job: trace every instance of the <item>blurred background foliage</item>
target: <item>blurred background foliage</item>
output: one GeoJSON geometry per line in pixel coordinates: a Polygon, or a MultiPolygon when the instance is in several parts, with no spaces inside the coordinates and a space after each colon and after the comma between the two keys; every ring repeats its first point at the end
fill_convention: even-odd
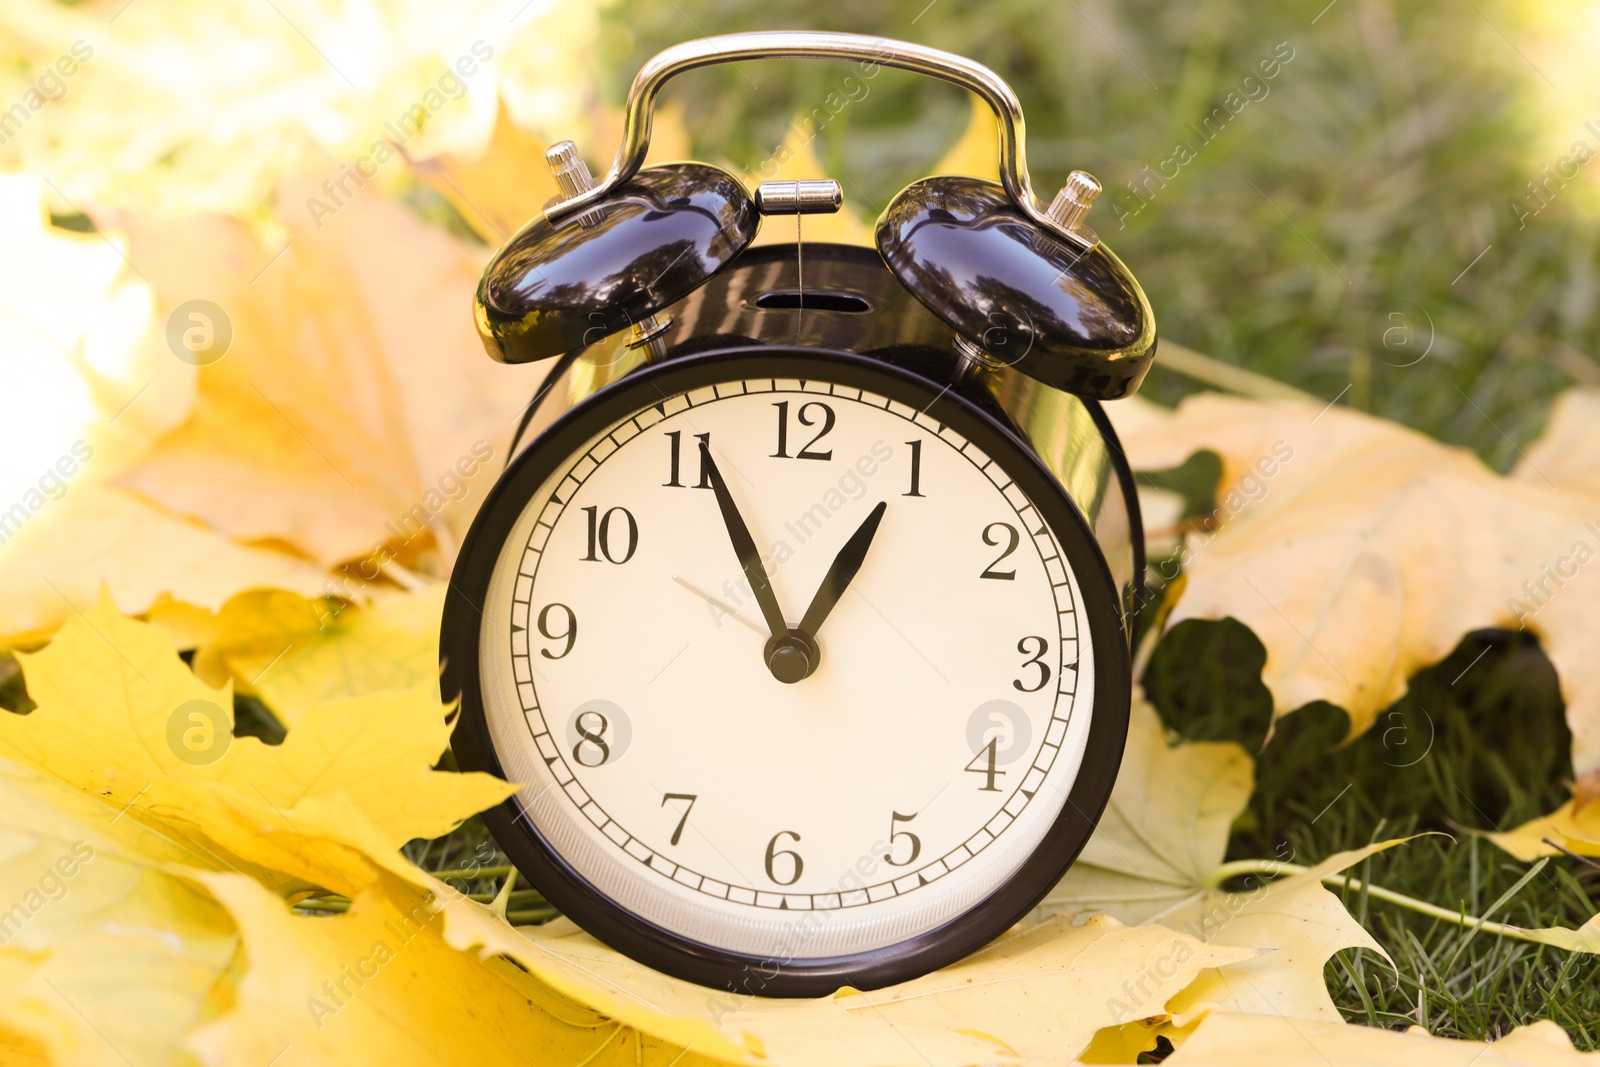
{"type": "MultiPolygon", "coordinates": [[[[1332,400],[1416,426],[1506,469],[1541,427],[1550,398],[1571,383],[1600,384],[1595,265],[1600,251],[1600,164],[1582,165],[1575,144],[1600,154],[1600,5],[1578,2],[1306,0],[1285,4],[1079,0],[1050,5],[1014,0],[900,0],[855,5],[779,0],[625,0],[603,9],[598,39],[606,97],[620,103],[635,70],[655,51],[688,37],[761,28],[840,29],[906,39],[964,54],[995,68],[1018,90],[1028,121],[1027,151],[1037,190],[1047,199],[1075,166],[1091,170],[1107,188],[1091,222],[1144,283],[1164,337],[1332,400]],[[1207,143],[1194,130],[1231,91],[1247,102],[1207,143]],[[1291,57],[1267,80],[1256,65],[1276,52],[1291,57]]],[[[687,104],[687,124],[697,156],[757,167],[800,125],[855,207],[869,218],[948,150],[965,127],[969,107],[960,89],[889,70],[862,84],[850,65],[768,61],[690,73],[663,94],[687,104]],[[834,115],[822,104],[830,93],[851,100],[834,115]]],[[[1172,372],[1155,372],[1145,394],[1169,404],[1198,386],[1172,372]]]]}

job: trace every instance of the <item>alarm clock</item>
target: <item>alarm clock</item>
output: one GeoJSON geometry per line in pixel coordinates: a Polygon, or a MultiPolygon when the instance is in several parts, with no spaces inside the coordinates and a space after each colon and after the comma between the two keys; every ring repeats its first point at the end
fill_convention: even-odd
{"type": "Polygon", "coordinates": [[[602,942],[666,974],[745,995],[806,996],[897,983],[960,959],[1025,917],[1080,853],[1110,796],[1126,736],[1131,693],[1130,628],[1145,564],[1132,476],[1099,403],[1134,392],[1155,354],[1154,317],[1137,282],[1083,221],[1099,184],[1077,171],[1048,208],[1035,201],[1025,164],[1021,107],[1007,83],[979,63],[915,44],[846,34],[769,32],[714,37],[668,48],[641,69],[628,95],[622,147],[598,183],[568,141],[548,153],[563,195],[508,240],[488,265],[476,294],[476,322],[490,357],[510,364],[549,359],[576,402],[511,460],[464,539],[442,616],[442,691],[461,708],[453,740],[460,767],[498,774],[521,788],[483,818],[509,860],[555,907],[602,942]],[[644,167],[656,94],[673,75],[705,65],[763,58],[813,58],[918,71],[973,90],[998,116],[1000,182],[941,175],[914,182],[880,214],[873,248],[803,241],[803,216],[839,208],[842,189],[830,178],[746,186],[728,172],[694,161],[644,167]],[[792,215],[797,241],[751,246],[764,217],[792,215]]]}

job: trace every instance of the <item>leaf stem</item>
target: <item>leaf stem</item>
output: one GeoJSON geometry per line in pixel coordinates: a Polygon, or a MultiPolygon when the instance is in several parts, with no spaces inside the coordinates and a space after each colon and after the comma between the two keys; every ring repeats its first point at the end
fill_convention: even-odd
{"type": "MultiPolygon", "coordinates": [[[[292,906],[298,909],[333,912],[345,912],[351,905],[349,898],[336,894],[322,894],[317,896],[301,900],[292,906]]],[[[544,898],[536,889],[514,890],[509,895],[510,902],[514,904],[533,905],[544,905],[544,898]]],[[[491,893],[467,893],[468,899],[481,903],[490,903],[495,900],[496,895],[491,893]]]]}
{"type": "MultiPolygon", "coordinates": [[[[1474,934],[1480,930],[1494,935],[1535,944],[1546,944],[1522,928],[1468,915],[1413,898],[1342,873],[1333,873],[1320,877],[1323,883],[1366,892],[1369,896],[1439,920],[1471,928],[1474,934]]],[[[1214,889],[1235,878],[1251,875],[1307,874],[1312,868],[1282,861],[1259,859],[1235,861],[1223,864],[1213,870],[1203,883],[1205,888],[1214,889]]],[[[1500,906],[1544,866],[1544,860],[1530,870],[1524,879],[1491,908],[1491,912],[1500,906]]]]}
{"type": "Polygon", "coordinates": [[[482,866],[470,871],[465,869],[453,870],[436,870],[424,871],[430,876],[444,880],[458,880],[473,881],[484,879],[504,877],[513,873],[514,867],[507,865],[502,866],[482,866]]]}

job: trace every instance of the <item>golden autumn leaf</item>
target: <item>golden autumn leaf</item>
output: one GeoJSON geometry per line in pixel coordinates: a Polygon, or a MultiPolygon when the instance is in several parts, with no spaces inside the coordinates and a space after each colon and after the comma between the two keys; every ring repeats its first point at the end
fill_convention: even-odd
{"type": "Polygon", "coordinates": [[[1211,1009],[1261,1011],[1299,1018],[1340,1019],[1322,976],[1327,959],[1342,948],[1363,947],[1388,956],[1320,880],[1398,842],[1386,842],[1331,857],[1305,872],[1281,866],[1293,857],[1280,855],[1253,865],[1247,887],[1227,890],[1229,868],[1223,865],[1230,827],[1248,803],[1254,772],[1248,755],[1236,744],[1205,741],[1169,746],[1153,706],[1136,695],[1122,767],[1107,810],[1080,858],[1041,904],[1040,915],[1090,908],[1215,946],[1249,950],[1248,955],[1189,978],[1152,969],[1140,982],[1116,995],[1118,1035],[1103,1035],[1102,1045],[1148,1041],[1140,1051],[1152,1049],[1159,1033],[1173,1034],[1174,1026],[1129,1027],[1133,1020],[1159,1014],[1151,1004],[1174,1016],[1191,1016],[1211,1009]],[[1289,875],[1269,882],[1262,875],[1289,875]]]}
{"type": "Polygon", "coordinates": [[[503,102],[499,109],[491,138],[475,157],[464,158],[452,152],[410,161],[413,169],[447,199],[485,242],[497,248],[540,212],[548,201],[561,194],[544,157],[546,140],[514,124],[503,102]]]}
{"type": "Polygon", "coordinates": [[[1515,1030],[1491,1044],[1434,1038],[1417,1028],[1405,1034],[1357,1025],[1293,1020],[1264,1015],[1214,1014],[1207,1017],[1178,1051],[1163,1062],[1174,1067],[1426,1067],[1582,1067],[1600,1062],[1600,1053],[1578,1054],[1563,1030],[1554,1022],[1542,1021],[1515,1030]]]}
{"type": "Polygon", "coordinates": [[[356,897],[348,913],[321,919],[292,915],[282,901],[250,879],[227,873],[205,877],[205,884],[238,921],[248,968],[238,984],[235,1009],[195,1032],[186,1043],[201,1063],[212,1065],[284,1063],[341,1065],[350,1063],[423,1064],[470,1062],[477,1064],[589,1063],[596,1065],[698,1065],[707,1061],[589,1010],[504,960],[482,959],[448,946],[442,934],[443,921],[425,894],[392,882],[372,886],[356,897]]]}
{"type": "Polygon", "coordinates": [[[310,592],[317,576],[302,560],[258,547],[244,546],[105,484],[157,438],[187,417],[194,400],[195,368],[169,352],[155,316],[151,291],[125,259],[127,243],[120,234],[86,235],[49,227],[42,179],[27,175],[0,176],[0,241],[10,253],[0,260],[0,391],[9,401],[7,418],[0,425],[0,589],[0,645],[36,642],[96,599],[103,584],[125,612],[143,612],[165,591],[213,609],[233,593],[256,582],[310,592]]]}
{"type": "Polygon", "coordinates": [[[1499,847],[1526,863],[1542,856],[1552,856],[1566,852],[1589,856],[1600,856],[1600,803],[1591,801],[1580,808],[1576,800],[1570,800],[1558,810],[1548,815],[1535,818],[1510,831],[1485,835],[1499,847]]]}
{"type": "MultiPolygon", "coordinates": [[[[1212,947],[1161,927],[1128,927],[1103,915],[1076,925],[1063,918],[1014,931],[962,962],[919,979],[867,993],[848,990],[814,1000],[776,1001],[696,986],[655,972],[609,949],[564,921],[518,931],[525,944],[479,929],[479,944],[507,955],[575,999],[633,1025],[697,1048],[705,1048],[706,1033],[721,1034],[720,1055],[742,1049],[740,1061],[782,1065],[825,1063],[842,1067],[902,1063],[952,1067],[972,1063],[1068,1063],[1116,1013],[1111,992],[1162,967],[1185,981],[1206,967],[1250,957],[1254,951],[1212,947]]],[[[1152,1001],[1148,1014],[1160,1013],[1163,1004],[1152,1001]]]]}
{"type": "MultiPolygon", "coordinates": [[[[583,137],[584,130],[567,128],[571,120],[551,124],[549,136],[538,135],[514,120],[509,105],[504,98],[489,141],[476,155],[453,151],[424,158],[410,158],[412,169],[452,204],[482,240],[496,248],[541,213],[551,199],[560,197],[559,189],[545,159],[546,149],[557,141],[583,137]]],[[[650,149],[646,165],[689,158],[688,136],[683,127],[682,107],[672,104],[660,105],[653,117],[650,149]]],[[[597,181],[607,171],[622,133],[620,109],[603,109],[588,125],[598,127],[586,141],[577,142],[597,181]]]]}
{"type": "Polygon", "coordinates": [[[232,696],[228,686],[216,691],[193,676],[158,627],[125,618],[104,600],[88,616],[70,621],[48,647],[21,660],[29,691],[39,707],[27,716],[0,716],[0,752],[88,793],[151,811],[184,785],[205,785],[215,796],[212,802],[172,806],[209,837],[208,819],[222,823],[242,806],[262,805],[255,830],[265,838],[268,823],[298,834],[293,814],[312,801],[347,803],[375,833],[373,851],[393,852],[411,838],[443,836],[467,817],[505,798],[515,787],[482,773],[457,774],[430,769],[449,743],[450,717],[431,679],[413,688],[313,706],[300,718],[281,745],[270,746],[253,737],[232,737],[232,696]],[[218,789],[238,794],[236,803],[224,803],[218,789]]]}
{"type": "Polygon", "coordinates": [[[1263,675],[1280,716],[1318,699],[1344,707],[1359,733],[1404,692],[1410,675],[1444,658],[1468,631],[1496,626],[1535,632],[1560,675],[1579,778],[1600,773],[1600,638],[1590,616],[1600,578],[1585,564],[1600,553],[1600,502],[1590,494],[1522,476],[1501,477],[1464,449],[1448,447],[1415,431],[1347,409],[1286,400],[1263,402],[1206,394],[1190,398],[1168,415],[1137,408],[1119,430],[1134,467],[1149,470],[1176,467],[1197,450],[1210,449],[1223,458],[1223,473],[1217,489],[1221,526],[1214,534],[1191,536],[1182,553],[1188,586],[1170,619],[1235,617],[1252,629],[1268,651],[1263,675]]]}
{"type": "Polygon", "coordinates": [[[413,592],[386,592],[364,605],[350,604],[331,598],[310,599],[281,590],[254,590],[231,598],[208,625],[191,664],[197,676],[218,687],[231,677],[239,691],[258,695],[286,726],[295,724],[314,704],[435,683],[438,673],[439,630],[445,583],[437,583],[413,592]]]}
{"type": "Polygon", "coordinates": [[[7,593],[0,601],[0,646],[29,646],[46,638],[65,622],[89,610],[104,589],[122,612],[140,615],[161,602],[173,600],[215,611],[239,590],[267,586],[313,596],[327,584],[326,572],[292,555],[262,547],[241,544],[196,521],[171,514],[132,493],[108,486],[90,484],[72,487],[64,497],[0,548],[0,585],[7,593]]]}
{"type": "Polygon", "coordinates": [[[1232,824],[1247,805],[1254,781],[1253,762],[1242,746],[1229,742],[1199,742],[1169,746],[1155,708],[1140,694],[1135,695],[1121,769],[1109,803],[1091,839],[1068,873],[1043,901],[1041,915],[1090,909],[1104,910],[1125,922],[1138,923],[1164,914],[1194,898],[1223,859],[1232,824]]]}
{"type": "Polygon", "coordinates": [[[21,85],[34,83],[63,56],[76,61],[61,93],[0,150],[0,161],[54,175],[65,197],[90,209],[113,206],[170,215],[207,210],[248,216],[269,201],[279,181],[314,157],[334,154],[345,164],[328,170],[331,181],[395,184],[407,177],[399,149],[423,156],[448,151],[472,152],[488,138],[502,93],[519,121],[533,128],[582,110],[589,89],[574,67],[589,50],[595,19],[588,7],[539,1],[475,0],[444,6],[385,0],[282,0],[260,5],[243,0],[178,0],[145,8],[104,0],[68,6],[44,0],[15,0],[0,9],[0,59],[28,75],[21,85]]]}
{"type": "Polygon", "coordinates": [[[1600,438],[1594,431],[1600,416],[1600,388],[1576,386],[1559,396],[1551,407],[1543,436],[1523,451],[1512,473],[1513,477],[1535,484],[1550,485],[1591,494],[1600,503],[1600,438]]]}
{"type": "Polygon", "coordinates": [[[969,958],[933,974],[888,989],[837,998],[842,1007],[859,1013],[866,1007],[891,1023],[916,1023],[990,1034],[1027,1059],[1044,1063],[1069,1064],[1103,1026],[1172,1009],[1167,997],[1203,974],[1257,957],[1257,949],[1198,938],[1158,925],[1125,926],[1108,916],[1099,914],[1079,923],[1062,916],[1013,931],[969,958]]]}
{"type": "Polygon", "coordinates": [[[429,225],[375,190],[360,193],[318,226],[298,211],[287,216],[287,244],[266,248],[244,224],[204,215],[162,225],[132,220],[133,258],[153,280],[164,309],[195,298],[212,301],[231,324],[232,342],[222,358],[202,369],[194,416],[123,477],[125,484],[181,514],[192,515],[240,539],[283,541],[325,565],[361,560],[340,575],[334,593],[355,600],[390,558],[406,562],[437,546],[445,566],[504,459],[504,449],[541,368],[496,365],[483,354],[470,319],[471,296],[485,253],[429,225]]]}
{"type": "Polygon", "coordinates": [[[203,1020],[212,990],[233,960],[238,940],[228,915],[192,877],[191,865],[207,863],[119,814],[118,807],[78,793],[8,760],[0,759],[0,1032],[0,1062],[28,1062],[12,1050],[37,1050],[57,1064],[117,1065],[172,1062],[178,1055],[182,1035],[203,1020]]]}
{"type": "Polygon", "coordinates": [[[1248,946],[1265,950],[1260,956],[1206,972],[1168,1003],[1173,1016],[1193,1016],[1210,1011],[1242,1012],[1338,1022],[1343,1020],[1327,989],[1324,967],[1337,951],[1365,947],[1393,965],[1393,961],[1322,880],[1348,869],[1369,856],[1404,842],[1391,840],[1334,855],[1304,871],[1297,871],[1275,881],[1265,882],[1258,876],[1239,892],[1212,891],[1165,916],[1161,922],[1219,945],[1248,946]]]}

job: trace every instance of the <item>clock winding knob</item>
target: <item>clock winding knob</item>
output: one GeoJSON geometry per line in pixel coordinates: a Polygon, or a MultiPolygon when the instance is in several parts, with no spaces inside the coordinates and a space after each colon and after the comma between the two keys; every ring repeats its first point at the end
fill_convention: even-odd
{"type": "Polygon", "coordinates": [[[590,170],[579,154],[575,143],[569,139],[557,143],[547,150],[545,158],[556,180],[564,199],[569,199],[593,188],[595,183],[590,170]]]}
{"type": "Polygon", "coordinates": [[[1067,182],[1057,194],[1047,210],[1048,216],[1068,230],[1076,232],[1080,231],[1082,222],[1093,203],[1103,190],[1100,182],[1085,170],[1074,170],[1069,176],[1067,182]]]}

